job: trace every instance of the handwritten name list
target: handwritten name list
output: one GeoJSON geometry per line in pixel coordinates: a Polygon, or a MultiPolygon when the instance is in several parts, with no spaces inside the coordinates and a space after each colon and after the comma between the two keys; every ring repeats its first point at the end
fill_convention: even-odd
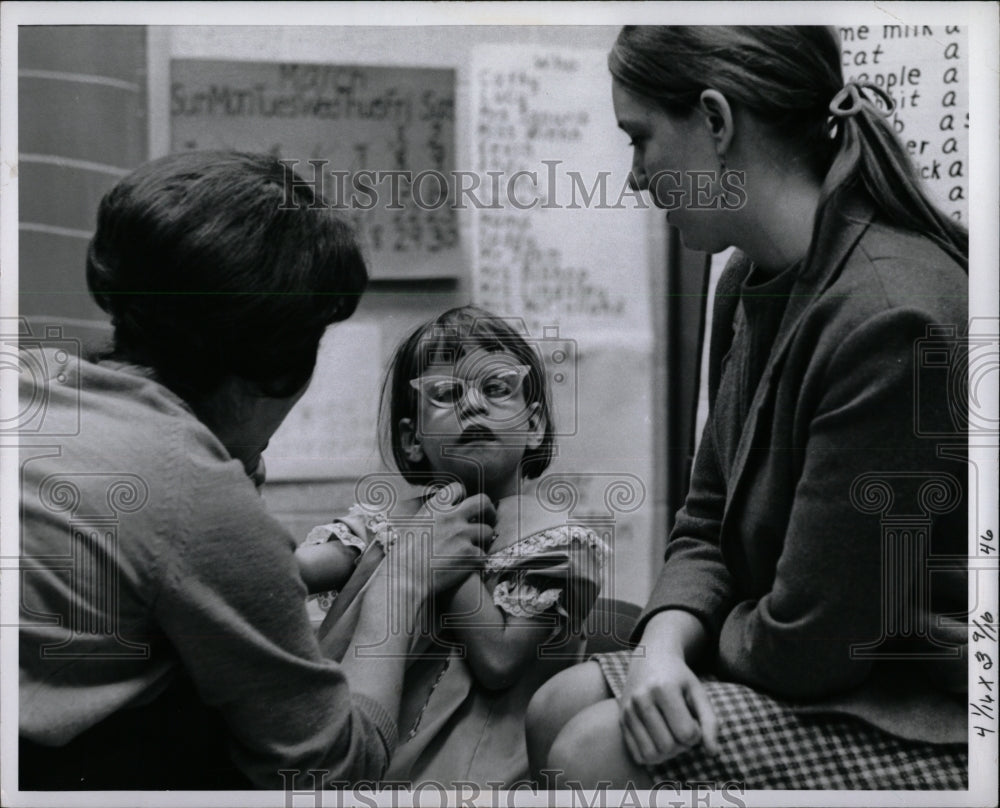
{"type": "Polygon", "coordinates": [[[482,306],[511,316],[523,316],[533,333],[557,326],[562,336],[574,338],[603,331],[649,332],[646,217],[641,198],[627,188],[630,155],[623,136],[618,137],[610,100],[610,81],[603,53],[489,46],[477,52],[472,74],[474,102],[473,153],[476,169],[490,191],[480,197],[491,202],[476,211],[477,236],[474,266],[474,297],[482,306]]]}

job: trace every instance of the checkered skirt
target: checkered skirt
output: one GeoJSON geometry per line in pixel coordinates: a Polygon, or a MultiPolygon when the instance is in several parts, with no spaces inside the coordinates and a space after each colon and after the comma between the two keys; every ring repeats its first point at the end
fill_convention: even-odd
{"type": "MultiPolygon", "coordinates": [[[[707,679],[704,684],[718,720],[721,754],[711,758],[698,747],[648,771],[656,783],[679,783],[685,789],[697,782],[737,782],[749,789],[928,790],[963,790],[968,788],[968,753],[966,744],[939,745],[900,739],[848,715],[820,715],[796,713],[790,706],[743,685],[707,679]]],[[[631,659],[631,652],[594,655],[615,698],[620,699],[631,659]]]]}

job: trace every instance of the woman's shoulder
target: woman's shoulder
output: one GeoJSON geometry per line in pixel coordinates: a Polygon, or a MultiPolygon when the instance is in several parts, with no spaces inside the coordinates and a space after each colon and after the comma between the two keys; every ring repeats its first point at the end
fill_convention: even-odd
{"type": "Polygon", "coordinates": [[[835,286],[851,286],[866,290],[872,295],[884,296],[886,305],[890,307],[916,307],[949,310],[949,301],[967,307],[968,273],[957,261],[929,237],[876,221],[867,229],[849,258],[835,286]]]}
{"type": "Polygon", "coordinates": [[[111,465],[141,477],[150,497],[150,507],[197,509],[201,506],[229,502],[230,491],[244,489],[252,496],[256,493],[241,463],[233,459],[220,440],[179,397],[140,368],[111,361],[93,362],[82,360],[68,370],[67,383],[76,397],[76,405],[83,417],[81,427],[71,443],[74,451],[89,457],[94,465],[111,465]]]}
{"type": "Polygon", "coordinates": [[[910,264],[931,267],[946,275],[954,273],[966,275],[966,271],[949,253],[930,237],[922,233],[893,226],[877,218],[865,232],[860,241],[860,245],[866,257],[870,260],[891,266],[897,263],[906,265],[910,264]]]}
{"type": "Polygon", "coordinates": [[[963,325],[968,317],[968,275],[957,262],[929,238],[874,221],[866,230],[810,310],[807,321],[838,340],[870,323],[881,323],[890,320],[963,325]]]}

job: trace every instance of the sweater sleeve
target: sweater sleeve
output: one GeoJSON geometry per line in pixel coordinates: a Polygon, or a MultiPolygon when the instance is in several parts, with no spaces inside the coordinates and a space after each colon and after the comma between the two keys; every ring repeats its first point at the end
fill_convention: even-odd
{"type": "MultiPolygon", "coordinates": [[[[871,474],[890,480],[898,509],[915,513],[920,487],[928,478],[946,473],[931,441],[919,439],[914,428],[914,347],[931,320],[910,308],[877,313],[850,332],[833,355],[818,387],[822,392],[809,423],[808,437],[789,521],[771,590],[758,600],[740,602],[727,617],[720,636],[719,657],[722,675],[791,698],[819,698],[857,685],[869,674],[872,663],[852,653],[852,645],[876,642],[883,634],[882,594],[883,572],[880,514],[863,507],[851,490],[862,475],[871,474]]],[[[923,404],[947,407],[945,384],[933,393],[940,400],[923,404]]]]}
{"type": "Polygon", "coordinates": [[[257,787],[282,788],[281,770],[322,770],[331,781],[354,781],[380,777],[396,744],[395,719],[370,700],[352,697],[340,666],[322,657],[305,609],[306,592],[294,563],[295,540],[266,513],[250,482],[229,462],[189,460],[185,478],[197,481],[197,489],[190,482],[179,504],[178,523],[186,527],[184,535],[172,537],[153,614],[205,703],[220,710],[230,728],[233,760],[257,787]]]}
{"type": "Polygon", "coordinates": [[[717,637],[725,616],[734,603],[732,578],[723,559],[719,542],[722,517],[725,505],[725,484],[720,470],[712,433],[712,420],[708,419],[693,467],[691,483],[684,505],[678,513],[666,550],[665,562],[646,607],[633,633],[633,640],[638,641],[649,619],[657,613],[669,609],[681,609],[699,617],[712,637],[717,637]]]}

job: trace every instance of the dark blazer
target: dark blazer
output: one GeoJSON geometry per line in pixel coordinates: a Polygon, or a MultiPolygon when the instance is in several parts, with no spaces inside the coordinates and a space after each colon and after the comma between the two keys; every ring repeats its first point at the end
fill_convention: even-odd
{"type": "Polygon", "coordinates": [[[828,711],[855,715],[901,737],[940,742],[965,742],[967,500],[966,438],[953,404],[962,402],[963,373],[949,380],[966,330],[968,279],[964,269],[928,239],[875,222],[870,204],[855,199],[824,228],[793,285],[778,333],[743,422],[737,416],[743,373],[728,362],[747,335],[737,298],[749,262],[739,255],[727,268],[716,295],[711,353],[710,414],[696,458],[689,493],[668,542],[666,562],[635,635],[657,611],[677,607],[699,616],[715,641],[714,673],[785,699],[807,712],[828,711]]]}

